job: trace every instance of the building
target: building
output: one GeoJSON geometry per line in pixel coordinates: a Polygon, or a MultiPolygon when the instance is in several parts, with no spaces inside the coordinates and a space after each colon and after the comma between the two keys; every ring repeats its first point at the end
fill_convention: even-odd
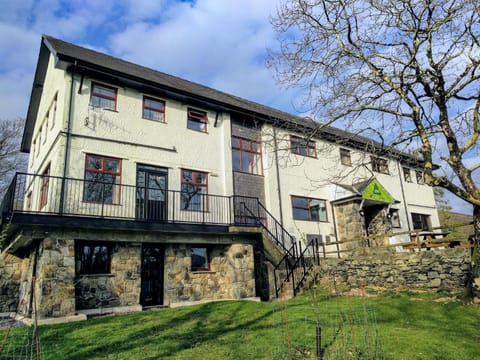
{"type": "Polygon", "coordinates": [[[93,313],[99,309],[136,310],[151,306],[172,306],[195,301],[257,297],[266,300],[275,296],[276,279],[273,275],[275,267],[284,256],[295,258],[315,239],[315,253],[321,246],[326,256],[339,256],[348,246],[340,246],[338,241],[389,231],[431,228],[439,223],[432,189],[422,183],[421,162],[416,158],[382,146],[366,138],[304,119],[191,82],[118,59],[47,36],[43,36],[29,106],[21,150],[29,153],[28,173],[16,175],[2,204],[4,254],[8,254],[9,273],[19,289],[18,304],[0,300],[4,310],[18,305],[19,312],[30,315],[35,308],[40,317],[63,316],[81,311],[93,313]]]}

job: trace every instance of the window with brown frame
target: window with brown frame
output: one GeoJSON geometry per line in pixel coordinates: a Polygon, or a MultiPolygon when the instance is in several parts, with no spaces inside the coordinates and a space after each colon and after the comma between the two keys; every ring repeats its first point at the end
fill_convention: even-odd
{"type": "Polygon", "coordinates": [[[235,171],[247,173],[257,175],[263,175],[262,162],[262,156],[261,145],[259,142],[247,139],[236,137],[232,137],[232,154],[233,170],[235,171]]]}
{"type": "Polygon", "coordinates": [[[189,108],[187,111],[187,128],[190,129],[201,132],[207,132],[208,117],[206,112],[192,109],[189,108]]]}
{"type": "Polygon", "coordinates": [[[49,178],[50,172],[50,166],[49,164],[41,176],[40,195],[40,209],[43,209],[46,205],[48,201],[48,196],[49,184],[50,176],[49,178]]]}
{"type": "Polygon", "coordinates": [[[83,201],[88,202],[92,202],[112,204],[120,204],[120,198],[121,164],[121,159],[107,157],[96,155],[87,154],[86,157],[84,183],[84,188],[83,201]]]}
{"type": "Polygon", "coordinates": [[[143,118],[146,119],[161,122],[165,122],[165,101],[160,100],[144,96],[143,99],[143,118]]]}
{"type": "Polygon", "coordinates": [[[410,168],[406,167],[403,167],[403,171],[404,177],[405,182],[412,182],[412,180],[410,168]]]}
{"type": "Polygon", "coordinates": [[[117,89],[115,88],[102,85],[96,83],[92,83],[91,97],[90,101],[90,105],[93,107],[111,110],[116,111],[117,99],[117,89]]]}
{"type": "Polygon", "coordinates": [[[352,166],[351,158],[351,154],[350,150],[344,148],[340,148],[339,150],[340,152],[340,156],[341,164],[347,166],[352,166]]]}
{"type": "Polygon", "coordinates": [[[291,145],[291,149],[292,153],[299,155],[316,158],[317,154],[316,153],[316,145],[314,141],[306,140],[296,136],[291,136],[290,139],[291,145]]]}
{"type": "Polygon", "coordinates": [[[208,173],[182,169],[181,174],[181,210],[202,211],[208,211],[208,173]]]}
{"type": "Polygon", "coordinates": [[[385,174],[389,174],[388,161],[387,159],[379,158],[380,157],[371,156],[371,161],[372,171],[379,173],[385,174]]]}
{"type": "Polygon", "coordinates": [[[296,220],[302,220],[315,221],[328,222],[327,215],[326,201],[324,200],[305,197],[299,196],[291,196],[292,209],[293,213],[293,218],[296,220]]]}
{"type": "Polygon", "coordinates": [[[422,171],[418,170],[415,171],[416,179],[417,184],[423,185],[424,183],[424,173],[422,171]]]}

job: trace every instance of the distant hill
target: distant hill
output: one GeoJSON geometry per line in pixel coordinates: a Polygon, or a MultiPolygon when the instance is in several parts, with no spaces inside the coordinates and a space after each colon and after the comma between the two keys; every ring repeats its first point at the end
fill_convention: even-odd
{"type": "MultiPolygon", "coordinates": [[[[459,213],[444,211],[439,210],[439,215],[440,223],[443,228],[449,228],[457,224],[469,223],[473,221],[473,216],[471,215],[459,213]]],[[[451,230],[451,234],[448,236],[454,237],[467,238],[474,233],[473,224],[466,226],[458,227],[451,230]]]]}

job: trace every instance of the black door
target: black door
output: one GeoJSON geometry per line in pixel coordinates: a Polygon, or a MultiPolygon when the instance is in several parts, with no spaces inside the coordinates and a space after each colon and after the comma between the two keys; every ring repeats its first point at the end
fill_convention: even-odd
{"type": "Polygon", "coordinates": [[[142,260],[141,283],[141,289],[140,302],[142,306],[152,306],[163,305],[163,299],[164,279],[163,275],[164,269],[164,248],[155,244],[144,244],[142,247],[142,260]]]}
{"type": "Polygon", "coordinates": [[[138,165],[137,170],[137,182],[136,209],[137,219],[155,221],[167,221],[167,177],[168,173],[166,168],[138,165]]]}

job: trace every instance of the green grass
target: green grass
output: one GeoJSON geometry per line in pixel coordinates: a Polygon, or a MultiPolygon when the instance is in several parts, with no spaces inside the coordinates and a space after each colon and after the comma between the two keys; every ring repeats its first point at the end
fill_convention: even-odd
{"type": "MultiPolygon", "coordinates": [[[[174,309],[151,310],[136,314],[91,319],[85,322],[46,326],[41,326],[39,330],[43,359],[264,359],[313,359],[315,352],[315,326],[318,319],[322,332],[322,348],[326,359],[441,359],[470,360],[480,358],[480,307],[459,302],[438,303],[429,295],[395,294],[370,298],[339,297],[333,298],[310,292],[284,303],[261,303],[242,301],[219,302],[174,309]]],[[[32,333],[32,329],[20,328],[11,330],[9,342],[25,341],[25,331],[32,333]]]]}

